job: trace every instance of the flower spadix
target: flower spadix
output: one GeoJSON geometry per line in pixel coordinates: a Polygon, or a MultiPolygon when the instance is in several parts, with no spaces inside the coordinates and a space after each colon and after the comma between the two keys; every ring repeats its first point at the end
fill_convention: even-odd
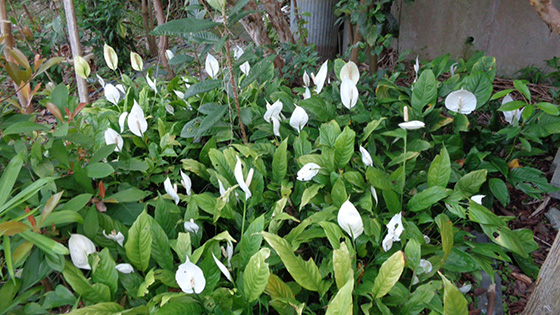
{"type": "Polygon", "coordinates": [[[317,175],[321,168],[318,164],[314,163],[311,162],[304,165],[297,173],[297,180],[302,181],[309,181],[315,177],[317,175]]]}
{"type": "Polygon", "coordinates": [[[108,234],[107,235],[104,229],[102,232],[105,238],[115,241],[122,247],[123,247],[124,242],[125,238],[123,234],[120,232],[117,233],[115,230],[113,230],[108,234]]]}
{"type": "Polygon", "coordinates": [[[353,81],[348,78],[344,78],[346,79],[343,79],[340,88],[340,93],[342,102],[345,107],[349,109],[353,108],[356,104],[358,99],[359,93],[356,86],[353,82],[353,81]]]}
{"type": "Polygon", "coordinates": [[[75,71],[78,75],[84,79],[87,79],[89,75],[91,70],[89,64],[86,59],[78,55],[74,55],[74,63],[75,71]]]}
{"type": "Polygon", "coordinates": [[[358,83],[360,76],[359,70],[357,66],[353,61],[350,61],[344,65],[341,69],[339,75],[341,80],[344,81],[344,79],[350,79],[354,84],[355,85],[358,83]]]}
{"type": "MultiPolygon", "coordinates": [[[[509,124],[513,124],[514,122],[514,117],[516,121],[520,121],[524,108],[520,108],[522,109],[518,109],[511,111],[504,111],[503,114],[505,119],[509,124]]],[[[512,97],[508,94],[504,98],[502,102],[502,105],[514,101],[512,97]]]]}
{"type": "Polygon", "coordinates": [[[113,70],[116,70],[118,66],[118,57],[114,49],[110,46],[105,43],[104,46],[104,58],[108,67],[113,70]]]}
{"type": "Polygon", "coordinates": [[[373,162],[372,158],[370,154],[364,147],[360,146],[359,150],[362,156],[362,161],[365,165],[366,166],[373,166],[373,162]]]}
{"type": "Polygon", "coordinates": [[[469,91],[463,89],[456,91],[451,93],[446,97],[445,101],[445,105],[448,110],[458,113],[461,113],[467,115],[473,112],[476,108],[477,104],[477,100],[475,95],[469,91]]]}
{"type": "Polygon", "coordinates": [[[180,265],[176,273],[175,278],[177,283],[180,287],[182,291],[188,294],[196,293],[197,294],[201,293],[204,290],[206,282],[203,272],[198,266],[191,262],[187,256],[186,262],[180,265]]]}
{"type": "Polygon", "coordinates": [[[347,234],[351,236],[354,240],[362,234],[364,230],[363,226],[363,222],[361,217],[359,213],[353,204],[348,200],[343,203],[340,209],[338,214],[337,219],[339,225],[347,234]]]}
{"type": "Polygon", "coordinates": [[[116,144],[114,151],[120,152],[122,150],[124,142],[122,137],[118,132],[111,128],[109,128],[105,131],[104,135],[105,141],[107,145],[116,144]]]}
{"type": "Polygon", "coordinates": [[[213,79],[215,79],[218,73],[219,69],[219,64],[217,60],[214,56],[209,53],[208,53],[206,58],[205,65],[205,69],[209,76],[213,79]]]}
{"type": "Polygon", "coordinates": [[[241,161],[237,155],[237,161],[234,170],[234,175],[238,184],[240,188],[244,191],[246,200],[247,200],[252,196],[251,192],[249,188],[252,178],[254,170],[251,168],[247,177],[246,181],[243,176],[242,165],[241,161]]]}
{"type": "Polygon", "coordinates": [[[68,246],[72,262],[77,268],[88,270],[91,270],[88,260],[88,256],[96,251],[94,243],[90,239],[83,235],[79,234],[72,234],[68,241],[68,246]]]}
{"type": "Polygon", "coordinates": [[[382,246],[385,252],[389,251],[391,249],[393,242],[400,241],[400,237],[404,229],[402,222],[402,214],[400,211],[398,214],[394,215],[387,225],[388,230],[387,234],[382,243],[382,246]]]}
{"type": "Polygon", "coordinates": [[[177,193],[170,180],[168,176],[164,182],[164,188],[167,194],[172,197],[172,198],[176,204],[178,204],[180,200],[180,198],[177,193]]]}
{"type": "Polygon", "coordinates": [[[327,77],[328,65],[328,60],[326,60],[322,65],[318,71],[316,76],[312,74],[312,78],[316,86],[315,91],[318,95],[321,92],[324,86],[325,81],[327,77]]]}
{"type": "Polygon", "coordinates": [[[295,108],[290,119],[290,125],[300,133],[305,125],[307,124],[309,118],[306,112],[302,107],[295,105],[295,108]]]}
{"type": "Polygon", "coordinates": [[[105,97],[107,100],[115,105],[117,105],[120,99],[120,93],[118,89],[112,84],[109,83],[104,86],[104,93],[105,97]]]}
{"type": "Polygon", "coordinates": [[[134,52],[131,51],[130,53],[131,65],[134,70],[138,71],[142,71],[143,69],[143,61],[141,57],[138,53],[134,52]]]}
{"type": "Polygon", "coordinates": [[[147,129],[147,122],[145,118],[144,113],[142,109],[135,100],[131,111],[128,115],[127,124],[128,122],[128,127],[132,133],[140,137],[142,137],[144,133],[147,129]]]}

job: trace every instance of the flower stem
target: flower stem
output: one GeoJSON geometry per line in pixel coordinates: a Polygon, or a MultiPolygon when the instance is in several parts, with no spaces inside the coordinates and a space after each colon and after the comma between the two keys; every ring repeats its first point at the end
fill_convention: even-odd
{"type": "Polygon", "coordinates": [[[247,205],[247,200],[245,200],[244,203],[243,216],[242,220],[242,224],[241,237],[243,236],[244,232],[245,221],[246,217],[247,205]]]}
{"type": "Polygon", "coordinates": [[[405,191],[406,171],[406,165],[407,145],[407,130],[405,129],[404,128],[405,132],[404,140],[403,159],[403,176],[402,180],[401,205],[401,211],[402,209],[403,202],[405,191]]]}

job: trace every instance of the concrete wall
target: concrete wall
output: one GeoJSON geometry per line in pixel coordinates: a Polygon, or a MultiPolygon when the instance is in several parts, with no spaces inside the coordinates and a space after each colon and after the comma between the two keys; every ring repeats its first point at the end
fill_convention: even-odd
{"type": "MultiPolygon", "coordinates": [[[[551,32],[547,26],[530,5],[528,0],[416,0],[410,5],[401,0],[396,0],[393,9],[393,14],[399,20],[400,34],[395,44],[400,52],[411,49],[411,59],[418,55],[422,58],[431,59],[445,53],[451,53],[452,58],[462,58],[469,57],[476,50],[485,50],[487,55],[496,56],[498,67],[498,74],[506,76],[510,76],[515,72],[526,66],[535,66],[546,71],[546,65],[544,60],[560,55],[560,35],[551,32]]],[[[560,0],[552,0],[556,7],[560,9],[560,0]]]]}

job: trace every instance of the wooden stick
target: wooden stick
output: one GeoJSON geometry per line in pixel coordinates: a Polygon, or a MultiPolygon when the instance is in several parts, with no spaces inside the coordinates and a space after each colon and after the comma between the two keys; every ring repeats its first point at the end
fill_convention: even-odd
{"type": "MultiPolygon", "coordinates": [[[[64,7],[67,23],[67,25],[72,53],[74,55],[82,56],[82,51],[81,44],[79,39],[79,35],[76,17],[74,4],[73,0],[63,0],[64,7]]],[[[81,77],[75,72],[76,83],[77,81],[78,92],[80,103],[89,103],[89,98],[86,80],[81,77]]]]}

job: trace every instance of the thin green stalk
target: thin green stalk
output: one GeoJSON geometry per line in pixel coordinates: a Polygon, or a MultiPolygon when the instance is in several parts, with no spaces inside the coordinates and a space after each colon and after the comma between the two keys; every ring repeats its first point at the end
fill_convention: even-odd
{"type": "Polygon", "coordinates": [[[401,202],[401,208],[403,204],[404,195],[405,191],[406,171],[406,165],[407,145],[407,130],[405,129],[404,128],[405,132],[404,140],[403,161],[403,176],[402,183],[401,202]]]}
{"type": "Polygon", "coordinates": [[[244,232],[245,221],[246,217],[247,205],[247,200],[244,201],[243,217],[242,222],[242,226],[241,237],[243,236],[244,232]]]}

